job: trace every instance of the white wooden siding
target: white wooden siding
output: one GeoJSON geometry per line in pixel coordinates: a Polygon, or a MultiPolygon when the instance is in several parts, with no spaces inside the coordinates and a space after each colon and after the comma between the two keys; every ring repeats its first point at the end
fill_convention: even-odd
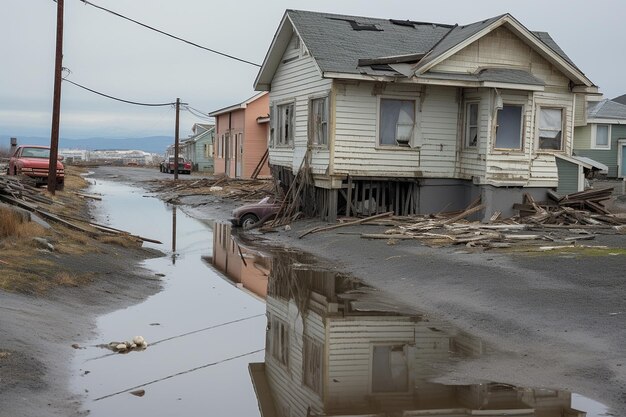
{"type": "MultiPolygon", "coordinates": [[[[295,118],[294,141],[293,146],[287,147],[274,147],[270,148],[269,158],[270,164],[291,167],[294,172],[299,168],[306,150],[308,134],[308,106],[310,98],[330,92],[332,80],[323,79],[311,55],[301,53],[305,48],[295,49],[296,35],[293,36],[272,81],[270,95],[270,105],[292,101],[295,102],[295,118]]],[[[329,151],[325,149],[316,149],[312,155],[312,167],[314,173],[325,173],[329,163],[329,151]]]]}
{"type": "Polygon", "coordinates": [[[356,404],[366,403],[370,392],[371,378],[372,346],[376,344],[415,345],[415,322],[409,317],[372,317],[358,316],[356,317],[334,318],[328,320],[329,335],[328,340],[329,347],[328,366],[328,406],[335,414],[356,404]]]}
{"type": "Polygon", "coordinates": [[[569,79],[506,27],[502,26],[469,45],[431,69],[434,72],[449,72],[474,73],[483,68],[490,67],[512,67],[520,69],[525,69],[546,83],[546,91],[552,91],[556,87],[557,92],[569,86],[569,79]]]}
{"type": "Polygon", "coordinates": [[[425,90],[421,119],[421,131],[423,140],[420,171],[424,177],[430,177],[451,178],[455,177],[455,167],[457,163],[457,150],[459,134],[458,129],[459,114],[458,89],[452,87],[430,86],[425,90]]]}
{"type": "Polygon", "coordinates": [[[419,150],[412,148],[386,148],[378,147],[377,118],[379,94],[386,97],[414,99],[419,107],[419,86],[386,85],[382,91],[376,84],[368,82],[337,82],[336,93],[335,120],[335,140],[333,164],[335,174],[345,174],[369,176],[384,175],[407,177],[413,177],[419,165],[419,150]]]}
{"type": "Polygon", "coordinates": [[[273,358],[267,346],[265,359],[268,382],[272,388],[275,402],[279,410],[290,409],[293,416],[305,416],[309,406],[314,413],[321,413],[323,409],[322,400],[318,395],[304,385],[302,360],[303,338],[303,330],[306,329],[306,334],[323,343],[325,339],[324,332],[324,326],[322,317],[311,311],[307,314],[303,326],[296,324],[302,319],[293,301],[288,302],[282,299],[268,296],[266,300],[268,313],[286,323],[289,330],[289,366],[285,367],[273,358]]]}

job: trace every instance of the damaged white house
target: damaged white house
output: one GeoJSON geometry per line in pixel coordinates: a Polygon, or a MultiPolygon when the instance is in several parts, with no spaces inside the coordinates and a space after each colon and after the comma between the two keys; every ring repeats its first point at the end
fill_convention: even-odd
{"type": "Polygon", "coordinates": [[[397,214],[426,213],[461,209],[480,196],[486,207],[484,218],[496,211],[512,215],[512,205],[528,193],[539,200],[560,184],[556,156],[572,154],[575,112],[584,110],[585,96],[598,94],[598,90],[546,32],[532,32],[508,13],[463,26],[286,10],[255,82],[255,90],[269,91],[271,115],[269,160],[273,175],[288,186],[303,171],[314,189],[316,212],[324,218],[332,219],[337,215],[371,214],[393,211],[397,214]]]}

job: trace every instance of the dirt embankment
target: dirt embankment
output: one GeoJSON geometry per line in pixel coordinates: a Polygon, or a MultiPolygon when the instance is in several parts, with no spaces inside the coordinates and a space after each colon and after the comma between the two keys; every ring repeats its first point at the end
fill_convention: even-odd
{"type": "Polygon", "coordinates": [[[129,236],[105,234],[86,224],[89,219],[89,201],[78,194],[88,185],[78,171],[69,168],[64,190],[52,197],[54,203],[40,207],[45,211],[66,219],[73,218],[85,221],[69,220],[89,232],[81,231],[58,222],[48,221],[49,227],[27,221],[10,207],[0,207],[0,415],[9,417],[41,415],[52,416],[65,416],[78,415],[79,399],[67,390],[73,349],[72,344],[88,339],[96,316],[139,301],[160,290],[160,280],[139,267],[139,262],[159,253],[142,249],[140,242],[129,236]]]}

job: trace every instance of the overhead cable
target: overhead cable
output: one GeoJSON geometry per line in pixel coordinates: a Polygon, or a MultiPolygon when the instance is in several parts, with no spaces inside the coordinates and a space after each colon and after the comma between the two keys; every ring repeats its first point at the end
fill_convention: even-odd
{"type": "Polygon", "coordinates": [[[214,366],[219,364],[255,354],[264,351],[264,349],[258,349],[249,352],[234,356],[229,357],[221,360],[209,363],[193,368],[173,374],[157,379],[129,388],[106,395],[96,398],[92,401],[98,401],[125,393],[150,385],[167,380],[203,369],[214,366]]]}
{"type": "Polygon", "coordinates": [[[79,84],[65,78],[64,77],[63,81],[68,82],[73,85],[98,95],[111,99],[129,104],[141,106],[156,107],[171,106],[176,104],[175,102],[163,103],[145,103],[128,100],[123,99],[102,93],[79,84]]]}
{"type": "Polygon", "coordinates": [[[171,34],[148,25],[101,6],[95,4],[87,0],[78,0],[85,4],[107,12],[116,16],[134,23],[146,28],[183,42],[196,47],[222,56],[244,63],[258,67],[261,67],[261,65],[244,59],[203,46],[171,34]]]}

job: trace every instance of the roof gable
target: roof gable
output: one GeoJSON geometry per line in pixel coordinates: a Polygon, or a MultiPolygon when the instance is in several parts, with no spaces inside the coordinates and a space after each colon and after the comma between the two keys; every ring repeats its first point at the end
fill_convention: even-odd
{"type": "Polygon", "coordinates": [[[269,90],[273,76],[294,33],[299,36],[322,74],[380,75],[398,77],[424,74],[436,65],[483,36],[504,25],[577,84],[587,87],[595,87],[591,81],[582,73],[547,33],[530,31],[509,14],[505,14],[463,26],[421,22],[342,15],[296,10],[286,10],[254,84],[256,90],[269,90]],[[397,72],[385,62],[410,63],[412,58],[413,72],[397,72]]]}
{"type": "Polygon", "coordinates": [[[506,14],[472,24],[451,29],[450,33],[421,60],[416,64],[415,74],[423,74],[438,64],[489,33],[504,25],[512,32],[549,62],[554,65],[570,79],[589,88],[594,85],[571,60],[546,32],[531,32],[510,14],[506,14]]]}

